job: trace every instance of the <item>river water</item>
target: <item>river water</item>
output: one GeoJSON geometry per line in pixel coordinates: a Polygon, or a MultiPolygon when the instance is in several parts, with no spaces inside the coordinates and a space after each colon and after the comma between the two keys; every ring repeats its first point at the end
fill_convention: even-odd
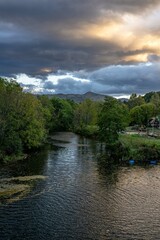
{"type": "Polygon", "coordinates": [[[5,240],[19,240],[23,239],[32,240],[43,240],[69,239],[80,240],[91,239],[95,240],[108,239],[148,239],[160,239],[160,166],[145,167],[135,166],[134,167],[124,166],[111,167],[105,173],[100,171],[97,162],[96,156],[98,149],[98,144],[94,141],[82,138],[72,133],[58,133],[51,137],[51,145],[35,154],[28,160],[9,167],[9,169],[1,169],[1,177],[33,175],[41,175],[48,176],[45,181],[38,181],[36,185],[29,195],[22,199],[13,203],[1,205],[0,210],[0,239],[5,240]]]}

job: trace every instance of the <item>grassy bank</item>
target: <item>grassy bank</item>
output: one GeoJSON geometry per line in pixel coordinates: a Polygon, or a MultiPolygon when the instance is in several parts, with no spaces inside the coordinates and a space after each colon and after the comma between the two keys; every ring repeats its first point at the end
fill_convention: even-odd
{"type": "Polygon", "coordinates": [[[119,139],[123,145],[129,149],[129,158],[132,158],[138,161],[138,160],[142,161],[153,160],[160,160],[160,139],[150,138],[150,137],[135,135],[131,135],[123,134],[121,135],[120,135],[119,139]]]}

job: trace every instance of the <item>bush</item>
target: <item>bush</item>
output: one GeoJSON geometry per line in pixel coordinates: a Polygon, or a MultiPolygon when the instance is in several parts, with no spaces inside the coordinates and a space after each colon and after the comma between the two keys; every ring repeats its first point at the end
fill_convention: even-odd
{"type": "Polygon", "coordinates": [[[75,132],[81,135],[88,137],[96,137],[98,134],[98,126],[96,125],[86,125],[88,126],[84,126],[80,128],[77,128],[75,132]]]}
{"type": "Polygon", "coordinates": [[[128,158],[132,158],[138,161],[159,160],[160,160],[160,140],[158,139],[152,139],[145,137],[144,137],[137,135],[120,135],[120,140],[124,145],[130,149],[130,157],[128,158]]]}
{"type": "Polygon", "coordinates": [[[160,159],[160,149],[156,148],[156,146],[144,146],[146,145],[142,146],[137,150],[137,158],[142,161],[152,160],[156,160],[160,159]]]}
{"type": "Polygon", "coordinates": [[[123,161],[129,159],[130,153],[130,152],[129,148],[119,141],[118,141],[113,144],[107,144],[106,147],[106,153],[112,160],[113,161],[120,162],[118,161],[123,161]]]}

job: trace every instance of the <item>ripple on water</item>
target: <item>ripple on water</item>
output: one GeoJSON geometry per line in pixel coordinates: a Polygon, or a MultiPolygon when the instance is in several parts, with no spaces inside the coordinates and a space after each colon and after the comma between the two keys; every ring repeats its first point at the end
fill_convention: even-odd
{"type": "Polygon", "coordinates": [[[3,240],[12,239],[16,240],[25,239],[43,239],[47,240],[54,239],[113,239],[160,239],[160,216],[159,212],[160,206],[160,166],[146,168],[140,167],[119,167],[104,174],[99,173],[95,155],[95,144],[88,140],[71,133],[59,133],[53,136],[53,140],[58,144],[63,145],[63,147],[52,149],[48,151],[46,160],[40,160],[43,165],[43,170],[41,164],[40,172],[49,177],[46,180],[38,183],[30,195],[22,200],[0,208],[0,227],[3,240]]]}

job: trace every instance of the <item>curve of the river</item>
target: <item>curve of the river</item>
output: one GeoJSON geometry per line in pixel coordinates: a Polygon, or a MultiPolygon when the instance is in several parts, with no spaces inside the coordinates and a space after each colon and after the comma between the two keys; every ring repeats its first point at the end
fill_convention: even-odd
{"type": "Polygon", "coordinates": [[[19,163],[7,169],[0,169],[1,177],[32,175],[41,175],[48,176],[45,181],[38,181],[36,185],[30,194],[21,200],[9,204],[5,204],[0,207],[0,239],[5,240],[19,240],[23,239],[28,240],[46,240],[69,239],[80,240],[91,239],[95,240],[112,239],[150,239],[160,239],[160,166],[150,167],[119,167],[111,169],[104,174],[100,173],[96,158],[98,145],[93,141],[82,138],[72,133],[58,133],[51,137],[51,146],[32,156],[28,161],[19,163]]]}

